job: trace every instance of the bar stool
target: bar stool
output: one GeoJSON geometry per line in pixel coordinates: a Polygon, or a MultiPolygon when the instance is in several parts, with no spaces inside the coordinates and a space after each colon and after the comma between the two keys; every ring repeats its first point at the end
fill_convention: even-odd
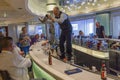
{"type": "Polygon", "coordinates": [[[10,76],[8,72],[9,71],[4,70],[0,70],[0,80],[13,80],[10,76]]]}

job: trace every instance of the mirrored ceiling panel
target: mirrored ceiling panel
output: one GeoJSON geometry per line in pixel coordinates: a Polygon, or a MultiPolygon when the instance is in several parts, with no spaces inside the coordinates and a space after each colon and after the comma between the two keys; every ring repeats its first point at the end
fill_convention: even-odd
{"type": "Polygon", "coordinates": [[[72,16],[80,14],[85,14],[92,13],[105,10],[119,8],[120,6],[120,0],[60,0],[60,2],[61,10],[69,14],[70,15],[74,15],[72,16]]]}

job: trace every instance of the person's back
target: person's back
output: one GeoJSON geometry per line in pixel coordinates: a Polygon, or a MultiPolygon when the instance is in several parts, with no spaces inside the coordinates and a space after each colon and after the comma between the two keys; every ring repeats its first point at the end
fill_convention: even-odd
{"type": "Polygon", "coordinates": [[[16,49],[13,47],[11,46],[13,46],[12,42],[9,37],[5,37],[2,41],[2,51],[0,55],[0,70],[5,70],[9,72],[7,73],[9,73],[11,78],[15,80],[29,80],[27,69],[27,66],[28,68],[31,64],[30,60],[28,59],[23,58],[22,56],[18,54],[16,49]]]}

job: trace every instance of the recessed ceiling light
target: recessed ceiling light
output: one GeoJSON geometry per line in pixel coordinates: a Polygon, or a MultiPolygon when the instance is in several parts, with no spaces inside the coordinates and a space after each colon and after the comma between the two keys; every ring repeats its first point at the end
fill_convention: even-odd
{"type": "Polygon", "coordinates": [[[94,0],[94,2],[97,2],[97,0],[94,0]]]}
{"type": "Polygon", "coordinates": [[[65,12],[65,9],[63,9],[63,12],[65,12]]]}
{"type": "Polygon", "coordinates": [[[81,5],[84,5],[85,3],[86,2],[82,2],[81,5]]]}
{"type": "Polygon", "coordinates": [[[90,2],[86,3],[89,5],[90,5],[90,2]]]}
{"type": "Polygon", "coordinates": [[[103,0],[106,2],[108,0],[103,0]]]}
{"type": "Polygon", "coordinates": [[[100,6],[100,4],[96,4],[99,6],[100,6]]]}
{"type": "Polygon", "coordinates": [[[82,7],[80,6],[77,8],[80,9],[82,7]]]}
{"type": "Polygon", "coordinates": [[[67,8],[66,4],[64,7],[67,8]]]}
{"type": "Polygon", "coordinates": [[[95,6],[95,3],[92,3],[93,6],[95,6]]]}
{"type": "Polygon", "coordinates": [[[7,17],[7,13],[5,12],[4,11],[3,17],[7,17]]]}
{"type": "Polygon", "coordinates": [[[67,6],[68,10],[72,10],[71,9],[68,5],[68,8],[67,6]]]}
{"type": "Polygon", "coordinates": [[[22,10],[24,8],[19,8],[17,9],[22,10]]]}
{"type": "Polygon", "coordinates": [[[89,0],[91,2],[94,0],[89,0]]]}
{"type": "Polygon", "coordinates": [[[71,2],[67,1],[65,2],[68,4],[71,2]]]}
{"type": "Polygon", "coordinates": [[[70,4],[70,6],[74,6],[74,4],[70,4]]]}
{"type": "Polygon", "coordinates": [[[85,9],[88,9],[88,7],[85,7],[85,9]]]}

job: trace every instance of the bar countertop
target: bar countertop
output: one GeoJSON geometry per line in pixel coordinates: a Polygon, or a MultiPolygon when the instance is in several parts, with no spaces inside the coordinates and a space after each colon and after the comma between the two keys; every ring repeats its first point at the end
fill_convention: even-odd
{"type": "MultiPolygon", "coordinates": [[[[82,72],[70,75],[65,74],[64,71],[68,69],[68,68],[71,69],[77,68],[77,67],[70,65],[67,63],[65,63],[53,57],[52,58],[52,63],[54,64],[50,65],[48,63],[48,56],[43,49],[43,45],[42,47],[41,44],[43,42],[39,42],[37,43],[33,45],[32,45],[30,49],[31,49],[30,54],[31,57],[39,66],[40,67],[45,71],[55,78],[57,80],[101,80],[101,79],[100,75],[90,72],[89,72],[85,70],[81,69],[82,71],[82,72]]],[[[110,78],[109,78],[106,80],[115,80],[110,78]]]]}

